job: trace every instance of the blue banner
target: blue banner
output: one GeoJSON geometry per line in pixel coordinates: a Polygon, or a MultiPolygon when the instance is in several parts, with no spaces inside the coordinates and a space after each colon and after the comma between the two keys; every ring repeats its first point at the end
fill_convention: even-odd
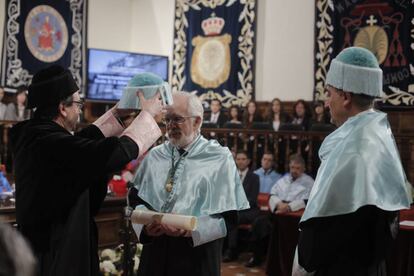
{"type": "Polygon", "coordinates": [[[194,92],[204,101],[217,98],[221,101],[223,106],[228,107],[233,104],[245,106],[249,100],[254,99],[254,72],[256,25],[256,0],[181,0],[176,2],[175,9],[173,64],[172,86],[174,91],[183,91],[194,92]]]}
{"type": "Polygon", "coordinates": [[[5,86],[7,91],[12,92],[16,88],[22,85],[29,85],[34,73],[52,64],[58,64],[69,69],[72,73],[82,91],[84,87],[85,74],[86,34],[86,27],[87,5],[86,0],[67,0],[63,1],[41,0],[32,0],[28,1],[18,0],[6,0],[6,13],[1,70],[1,85],[5,86]]]}
{"type": "Polygon", "coordinates": [[[391,108],[413,108],[414,102],[414,2],[406,0],[395,0],[391,1],[379,0],[339,0],[335,1],[329,0],[316,0],[315,29],[315,99],[324,99],[326,74],[331,60],[344,48],[352,46],[358,46],[366,48],[373,52],[377,58],[383,73],[383,90],[385,95],[379,103],[380,107],[391,108]]]}

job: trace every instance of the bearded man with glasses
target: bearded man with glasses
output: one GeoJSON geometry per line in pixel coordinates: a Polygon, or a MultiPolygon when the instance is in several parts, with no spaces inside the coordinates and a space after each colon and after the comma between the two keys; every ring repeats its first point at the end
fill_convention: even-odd
{"type": "Polygon", "coordinates": [[[99,265],[97,251],[97,230],[93,218],[97,213],[106,195],[109,174],[124,168],[127,163],[141,155],[161,136],[161,132],[153,117],[161,114],[162,108],[158,93],[154,98],[147,100],[139,93],[142,111],[126,130],[117,118],[119,112],[112,108],[92,124],[77,133],[73,134],[82,111],[82,103],[79,94],[79,89],[70,72],[59,66],[53,65],[35,74],[29,89],[28,99],[30,108],[36,108],[33,119],[19,123],[12,128],[11,133],[12,150],[14,155],[16,191],[16,211],[18,228],[30,243],[38,262],[38,275],[46,276],[53,275],[99,275],[99,265]]]}
{"type": "Polygon", "coordinates": [[[155,223],[148,225],[134,225],[139,241],[144,244],[139,266],[138,275],[204,275],[209,276],[220,275],[221,254],[223,239],[231,228],[237,225],[237,211],[249,207],[230,149],[220,146],[216,140],[206,140],[200,133],[203,115],[203,107],[197,96],[182,92],[173,93],[173,105],[167,107],[164,119],[168,137],[168,141],[152,149],[141,164],[133,181],[135,187],[131,201],[140,208],[153,210],[158,212],[197,216],[197,228],[193,231],[188,231],[161,224],[155,223]]]}

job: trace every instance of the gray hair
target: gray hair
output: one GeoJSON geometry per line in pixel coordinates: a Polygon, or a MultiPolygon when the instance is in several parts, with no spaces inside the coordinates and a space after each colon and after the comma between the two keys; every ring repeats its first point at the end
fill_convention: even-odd
{"type": "Polygon", "coordinates": [[[306,165],[303,157],[299,154],[294,154],[290,156],[290,158],[289,162],[292,163],[300,164],[304,169],[306,165]]]}
{"type": "Polygon", "coordinates": [[[14,229],[10,226],[5,224],[0,223],[0,252],[2,252],[0,259],[0,275],[29,276],[34,275],[35,269],[35,259],[27,243],[23,237],[14,229]]]}
{"type": "Polygon", "coordinates": [[[192,94],[188,92],[183,92],[179,91],[181,92],[174,92],[175,95],[183,96],[187,98],[188,100],[188,112],[190,116],[200,117],[201,118],[201,122],[199,130],[200,130],[202,124],[204,112],[204,109],[202,104],[200,100],[196,95],[197,94],[192,94]]]}

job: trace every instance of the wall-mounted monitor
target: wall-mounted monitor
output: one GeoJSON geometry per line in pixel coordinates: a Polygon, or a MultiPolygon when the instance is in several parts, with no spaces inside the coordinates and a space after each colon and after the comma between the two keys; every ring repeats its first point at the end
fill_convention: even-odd
{"type": "Polygon", "coordinates": [[[96,49],[88,49],[88,77],[87,84],[86,99],[92,101],[110,102],[119,100],[125,87],[130,79],[136,74],[144,72],[150,72],[159,75],[163,80],[168,82],[168,56],[163,56],[119,51],[96,49]]]}

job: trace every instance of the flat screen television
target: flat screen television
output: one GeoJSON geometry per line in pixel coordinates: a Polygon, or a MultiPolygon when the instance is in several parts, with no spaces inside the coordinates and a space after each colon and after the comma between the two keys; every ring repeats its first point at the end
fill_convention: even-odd
{"type": "Polygon", "coordinates": [[[136,53],[121,51],[94,49],[90,48],[88,51],[88,74],[86,97],[87,100],[92,101],[109,102],[118,101],[122,95],[123,89],[134,75],[144,72],[150,72],[159,75],[164,81],[168,81],[168,57],[164,56],[136,53]]]}

